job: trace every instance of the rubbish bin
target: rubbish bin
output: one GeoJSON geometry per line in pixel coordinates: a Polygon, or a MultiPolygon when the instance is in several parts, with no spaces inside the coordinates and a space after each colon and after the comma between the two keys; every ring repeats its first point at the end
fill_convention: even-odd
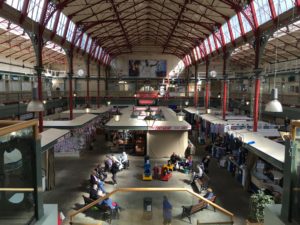
{"type": "Polygon", "coordinates": [[[152,218],[152,198],[150,197],[145,197],[143,200],[144,209],[143,218],[146,220],[151,220],[152,218]]]}

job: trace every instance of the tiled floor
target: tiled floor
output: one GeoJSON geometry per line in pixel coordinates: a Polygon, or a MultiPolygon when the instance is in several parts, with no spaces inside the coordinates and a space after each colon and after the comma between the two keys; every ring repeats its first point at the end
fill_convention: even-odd
{"type": "MultiPolygon", "coordinates": [[[[83,206],[83,200],[82,195],[88,195],[88,181],[91,169],[97,164],[103,161],[108,148],[102,136],[99,136],[94,146],[97,146],[91,151],[87,151],[79,158],[55,158],[56,174],[56,185],[55,189],[45,193],[44,199],[45,203],[58,203],[59,208],[66,215],[75,210],[83,206]]],[[[139,192],[137,193],[129,193],[115,194],[112,198],[120,204],[125,210],[121,212],[120,220],[113,220],[111,224],[162,224],[162,196],[166,194],[173,206],[173,215],[174,219],[172,224],[188,224],[187,218],[184,221],[180,219],[182,205],[190,205],[195,204],[198,200],[189,194],[180,192],[181,193],[162,192],[164,193],[152,192],[139,192]],[[143,220],[143,197],[152,197],[152,220],[143,220]]],[[[217,204],[234,213],[234,220],[235,224],[243,224],[248,212],[248,202],[249,196],[247,192],[243,190],[240,184],[224,169],[218,167],[216,161],[212,160],[210,167],[210,185],[217,196],[217,204]]],[[[191,187],[186,181],[190,180],[190,175],[185,174],[175,171],[170,181],[166,182],[156,180],[150,181],[142,181],[143,165],[143,157],[130,156],[130,168],[117,174],[118,182],[117,186],[107,183],[105,188],[109,193],[117,188],[128,187],[178,187],[191,189],[191,187]]],[[[222,215],[211,210],[204,210],[195,215],[192,220],[192,224],[196,224],[196,220],[207,221],[220,221],[229,220],[222,215]]],[[[77,221],[82,219],[87,223],[96,224],[89,213],[84,213],[76,217],[77,221]]],[[[163,164],[168,159],[151,159],[152,166],[156,163],[163,164]]],[[[203,153],[202,148],[198,148],[195,159],[199,158],[203,153]]],[[[107,181],[112,179],[110,174],[107,181]]],[[[65,224],[69,223],[67,218],[65,224]]]]}

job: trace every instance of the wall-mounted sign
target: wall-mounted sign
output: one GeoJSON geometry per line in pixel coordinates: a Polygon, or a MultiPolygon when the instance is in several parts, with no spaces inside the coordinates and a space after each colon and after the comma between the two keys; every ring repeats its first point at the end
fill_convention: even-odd
{"type": "Polygon", "coordinates": [[[167,64],[166,60],[129,60],[129,76],[140,77],[166,77],[167,69],[167,64]]]}

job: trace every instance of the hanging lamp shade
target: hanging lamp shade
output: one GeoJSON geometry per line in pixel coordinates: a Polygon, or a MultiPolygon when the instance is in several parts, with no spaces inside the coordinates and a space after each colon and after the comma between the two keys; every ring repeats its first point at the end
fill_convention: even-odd
{"type": "Polygon", "coordinates": [[[272,97],[272,100],[266,104],[265,111],[268,112],[283,112],[283,109],[281,104],[278,100],[278,90],[277,88],[273,88],[271,93],[272,97]]]}
{"type": "Polygon", "coordinates": [[[38,101],[38,96],[37,89],[35,86],[32,90],[32,100],[28,103],[27,107],[27,111],[30,112],[40,112],[44,111],[44,107],[43,103],[39,100],[38,101]]]}

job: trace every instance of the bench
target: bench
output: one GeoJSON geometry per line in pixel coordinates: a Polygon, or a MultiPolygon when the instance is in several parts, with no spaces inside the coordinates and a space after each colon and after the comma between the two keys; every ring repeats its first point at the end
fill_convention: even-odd
{"type": "MultiPolygon", "coordinates": [[[[114,209],[111,209],[109,206],[105,205],[100,205],[98,204],[94,206],[102,213],[103,213],[103,220],[108,222],[110,224],[113,217],[118,217],[118,211],[114,209]]],[[[82,196],[84,200],[84,204],[87,205],[95,201],[95,200],[92,199],[83,195],[82,196]]]]}
{"type": "Polygon", "coordinates": [[[197,188],[199,193],[207,188],[209,183],[209,178],[205,173],[201,179],[196,179],[195,181],[195,185],[197,188]]]}
{"type": "MultiPolygon", "coordinates": [[[[181,219],[185,218],[186,217],[188,218],[190,223],[191,223],[191,215],[192,215],[202,210],[207,208],[209,204],[209,203],[206,202],[202,200],[200,200],[200,202],[198,204],[190,206],[182,206],[182,212],[181,219]]],[[[216,196],[213,196],[211,200],[211,202],[215,202],[216,198],[216,196]]],[[[215,212],[215,207],[214,210],[215,212]]]]}

